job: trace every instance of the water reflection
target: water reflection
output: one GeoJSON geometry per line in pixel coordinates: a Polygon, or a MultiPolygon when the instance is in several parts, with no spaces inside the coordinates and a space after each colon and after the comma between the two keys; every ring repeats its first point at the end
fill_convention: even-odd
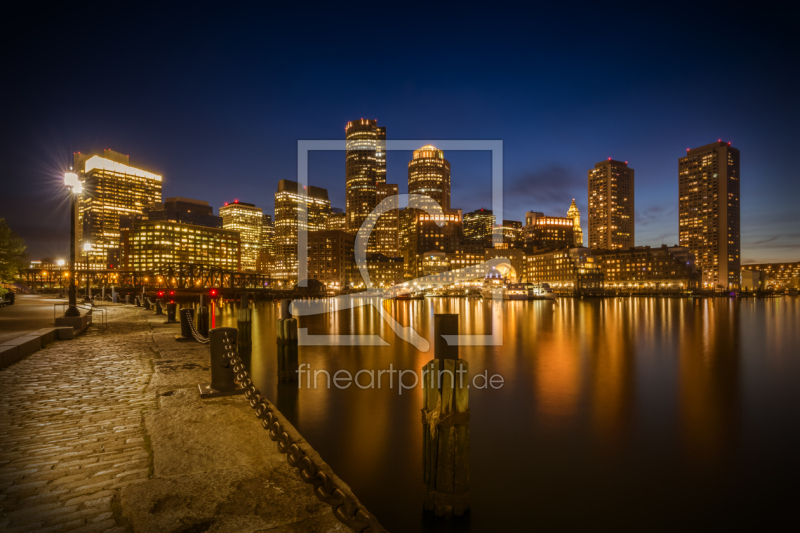
{"type": "MultiPolygon", "coordinates": [[[[419,428],[422,391],[390,389],[385,379],[381,389],[297,388],[276,383],[275,339],[276,303],[257,303],[253,315],[253,372],[254,380],[391,531],[456,530],[495,531],[537,527],[579,528],[617,526],[621,517],[640,528],[677,526],[687,520],[721,520],[719,513],[739,518],[750,508],[739,503],[751,497],[749,486],[764,486],[764,468],[797,449],[800,365],[793,348],[799,343],[800,304],[796,298],[774,301],[654,298],[502,302],[502,314],[482,300],[438,298],[421,301],[387,301],[382,304],[402,326],[413,326],[430,340],[434,313],[458,313],[460,332],[490,335],[493,323],[502,325],[503,346],[462,346],[459,357],[469,361],[471,373],[501,374],[506,382],[502,389],[470,389],[472,514],[467,522],[427,521],[420,512],[422,444],[419,428]]],[[[365,306],[300,319],[310,334],[378,334],[389,346],[300,346],[300,362],[332,373],[339,370],[419,369],[433,356],[399,340],[372,307],[365,306]]],[[[216,309],[217,325],[235,326],[237,307],[225,304],[216,309]]],[[[781,475],[797,474],[794,462],[782,465],[781,475]]]]}

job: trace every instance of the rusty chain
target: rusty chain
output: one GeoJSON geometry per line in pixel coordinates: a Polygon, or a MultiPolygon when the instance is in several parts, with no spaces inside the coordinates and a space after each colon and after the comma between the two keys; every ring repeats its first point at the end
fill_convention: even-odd
{"type": "Polygon", "coordinates": [[[331,476],[321,470],[315,462],[291,437],[275,414],[276,410],[253,383],[227,332],[224,337],[225,354],[233,368],[237,380],[245,390],[245,395],[271,440],[277,443],[278,449],[281,453],[286,454],[289,465],[297,469],[302,480],[314,487],[314,493],[319,500],[331,506],[334,516],[341,522],[355,532],[376,533],[386,531],[374,516],[349,493],[344,491],[331,476]]]}
{"type": "Polygon", "coordinates": [[[194,338],[198,343],[205,344],[209,344],[209,339],[201,335],[196,329],[194,322],[194,309],[188,309],[187,318],[192,334],[194,338]]]}

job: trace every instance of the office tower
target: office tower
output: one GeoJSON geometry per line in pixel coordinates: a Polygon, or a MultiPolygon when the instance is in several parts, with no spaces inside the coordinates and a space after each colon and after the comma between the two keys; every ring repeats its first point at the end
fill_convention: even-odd
{"type": "Polygon", "coordinates": [[[240,271],[240,238],[238,232],[219,228],[159,220],[129,219],[129,223],[121,231],[121,260],[123,269],[137,271],[155,271],[184,264],[201,265],[231,271],[240,271]]]}
{"type": "Polygon", "coordinates": [[[199,226],[222,228],[223,224],[222,218],[213,214],[213,208],[205,201],[180,197],[166,198],[163,203],[153,203],[144,208],[144,219],[177,222],[199,226]]]}
{"type": "Polygon", "coordinates": [[[275,256],[274,245],[275,229],[271,215],[267,214],[263,214],[260,238],[260,244],[256,268],[257,272],[271,272],[274,261],[274,254],[275,256]]]}
{"type": "Polygon", "coordinates": [[[241,239],[241,267],[243,271],[256,271],[257,261],[261,243],[261,232],[263,221],[263,210],[253,204],[236,200],[232,203],[226,202],[224,206],[219,208],[219,213],[223,220],[223,229],[238,231],[241,239]]]}
{"type": "Polygon", "coordinates": [[[523,242],[523,224],[519,221],[507,220],[503,220],[503,224],[500,228],[503,239],[503,245],[508,245],[504,248],[512,247],[510,248],[521,247],[523,242]]]}
{"type": "Polygon", "coordinates": [[[574,220],[570,217],[560,217],[546,216],[540,212],[527,212],[523,232],[525,243],[530,250],[537,249],[556,249],[576,246],[576,239],[574,235],[574,220]]]}
{"type": "Polygon", "coordinates": [[[464,238],[468,240],[483,240],[490,242],[493,228],[495,224],[495,218],[491,210],[481,208],[463,215],[463,228],[464,238]]]}
{"type": "Polygon", "coordinates": [[[331,213],[326,220],[325,229],[332,231],[347,231],[347,222],[346,215],[341,209],[337,208],[332,208],[331,213]]]}
{"type": "MultiPolygon", "coordinates": [[[[376,234],[376,239],[374,245],[374,253],[378,253],[390,257],[397,257],[400,255],[399,244],[399,209],[395,208],[381,215],[377,221],[376,226],[373,230],[376,234]]],[[[377,203],[379,204],[385,199],[399,194],[399,188],[397,184],[377,183],[377,203]]]]}
{"type": "Polygon", "coordinates": [[[573,220],[573,228],[574,246],[579,247],[583,246],[583,234],[581,226],[580,213],[577,207],[574,198],[568,210],[567,217],[573,220]]]}
{"type": "Polygon", "coordinates": [[[101,155],[74,153],[74,170],[79,176],[84,192],[78,206],[77,239],[81,242],[91,244],[92,248],[88,253],[89,266],[105,268],[109,255],[117,255],[120,245],[120,216],[129,215],[142,215],[146,206],[161,201],[162,183],[162,176],[141,169],[130,165],[129,156],[107,149],[101,155]]]}
{"type": "Polygon", "coordinates": [[[634,202],[634,169],[628,168],[627,163],[610,159],[596,164],[594,169],[588,171],[589,231],[589,247],[603,249],[627,249],[633,247],[635,242],[634,223],[635,219],[634,202]]]}
{"type": "Polygon", "coordinates": [[[346,128],[346,208],[348,231],[356,233],[377,204],[376,191],[377,183],[381,180],[385,184],[385,149],[385,128],[378,128],[376,120],[361,119],[356,121],[348,122],[346,128]]]}
{"type": "Polygon", "coordinates": [[[740,152],[729,143],[719,142],[688,150],[686,156],[679,159],[679,244],[687,247],[695,254],[697,264],[702,271],[704,288],[738,288],[740,279],[740,152]]]}
{"type": "Polygon", "coordinates": [[[298,233],[302,230],[313,232],[324,230],[326,222],[331,210],[327,189],[309,186],[300,195],[297,182],[288,180],[280,180],[275,197],[275,262],[274,277],[279,280],[298,281],[298,233]],[[301,224],[300,219],[300,212],[306,209],[306,224],[301,224]]]}
{"type": "Polygon", "coordinates": [[[426,145],[413,152],[413,158],[408,164],[408,194],[418,194],[426,196],[441,207],[444,212],[448,212],[450,208],[450,165],[443,155],[443,151],[437,149],[431,145],[426,145]]]}

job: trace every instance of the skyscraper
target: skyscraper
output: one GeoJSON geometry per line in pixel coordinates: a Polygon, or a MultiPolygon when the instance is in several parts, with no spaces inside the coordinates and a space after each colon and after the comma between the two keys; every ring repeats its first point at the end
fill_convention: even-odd
{"type": "Polygon", "coordinates": [[[120,241],[120,216],[131,215],[141,215],[148,204],[161,202],[162,176],[129,165],[129,156],[107,149],[102,156],[78,153],[74,154],[74,171],[78,174],[84,189],[84,193],[78,207],[79,217],[77,228],[77,240],[93,245],[88,254],[88,260],[92,266],[106,265],[109,253],[119,255],[120,241]]]}
{"type": "Polygon", "coordinates": [[[697,265],[702,269],[704,287],[738,288],[740,281],[740,151],[727,143],[720,141],[693,149],[688,149],[686,156],[679,159],[679,243],[695,253],[697,265]]]}
{"type": "Polygon", "coordinates": [[[348,122],[346,128],[346,209],[348,229],[351,233],[356,233],[377,204],[376,187],[380,179],[385,184],[385,151],[381,147],[381,140],[385,141],[385,128],[378,128],[376,120],[362,119],[356,121],[348,122]]]}
{"type": "Polygon", "coordinates": [[[239,231],[241,242],[241,267],[243,271],[256,271],[258,255],[261,248],[261,234],[263,222],[263,210],[253,204],[236,200],[232,203],[226,202],[224,206],[219,208],[219,213],[223,220],[223,229],[239,231]]]}
{"type": "Polygon", "coordinates": [[[281,280],[298,281],[298,229],[312,232],[324,230],[326,222],[331,210],[327,189],[312,186],[308,186],[304,194],[298,194],[298,182],[287,180],[280,180],[275,197],[275,253],[276,257],[274,273],[275,278],[281,280]],[[299,224],[301,210],[305,204],[307,216],[307,224],[299,224]]]}
{"type": "MultiPolygon", "coordinates": [[[[376,238],[374,245],[374,252],[383,254],[389,257],[399,257],[399,209],[395,208],[381,215],[378,220],[375,228],[376,238]]],[[[385,199],[399,194],[399,188],[397,184],[377,183],[377,202],[378,204],[385,199]]]]}
{"type": "Polygon", "coordinates": [[[583,246],[583,234],[581,226],[581,216],[580,212],[577,207],[574,198],[568,210],[567,217],[573,220],[573,224],[574,246],[580,247],[583,246]]]}
{"type": "Polygon", "coordinates": [[[424,195],[430,198],[446,212],[450,209],[450,165],[443,155],[443,151],[437,149],[431,145],[426,145],[413,152],[413,158],[408,164],[408,188],[409,194],[417,194],[424,195]]]}
{"type": "Polygon", "coordinates": [[[588,171],[589,235],[589,247],[605,249],[627,249],[633,247],[635,240],[634,223],[635,219],[634,202],[634,169],[628,167],[626,163],[610,159],[597,163],[594,169],[588,171]]]}
{"type": "Polygon", "coordinates": [[[260,238],[260,247],[257,262],[256,270],[260,272],[270,272],[273,266],[275,253],[274,248],[275,229],[271,214],[263,214],[260,238]]]}

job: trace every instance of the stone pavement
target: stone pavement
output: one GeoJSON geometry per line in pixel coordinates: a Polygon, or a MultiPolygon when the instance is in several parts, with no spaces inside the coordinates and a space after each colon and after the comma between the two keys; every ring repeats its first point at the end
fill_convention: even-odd
{"type": "Polygon", "coordinates": [[[208,347],[192,343],[176,343],[177,327],[138,308],[110,305],[107,331],[94,327],[76,340],[59,342],[0,372],[0,531],[88,531],[242,532],[347,531],[280,455],[242,396],[200,401],[196,383],[210,381],[208,347]]]}

